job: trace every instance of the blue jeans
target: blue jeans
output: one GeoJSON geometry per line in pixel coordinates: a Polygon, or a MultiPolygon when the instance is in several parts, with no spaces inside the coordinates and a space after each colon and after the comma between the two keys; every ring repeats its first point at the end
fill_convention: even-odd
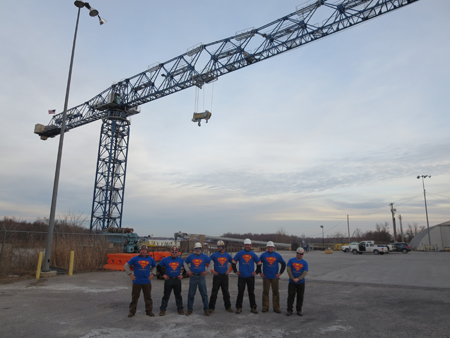
{"type": "Polygon", "coordinates": [[[199,291],[202,298],[203,304],[203,310],[206,311],[209,309],[208,300],[207,290],[205,277],[200,275],[193,275],[190,279],[189,283],[188,300],[188,310],[193,310],[193,305],[196,292],[198,286],[199,291]]]}

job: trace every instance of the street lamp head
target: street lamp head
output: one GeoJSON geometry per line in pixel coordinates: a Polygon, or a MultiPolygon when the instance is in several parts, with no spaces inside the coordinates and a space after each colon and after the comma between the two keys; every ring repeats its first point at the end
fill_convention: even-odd
{"type": "Polygon", "coordinates": [[[92,17],[98,16],[99,14],[99,13],[96,9],[92,8],[90,8],[90,13],[88,14],[92,17]]]}
{"type": "Polygon", "coordinates": [[[420,176],[417,176],[417,179],[420,179],[420,176]]]}
{"type": "Polygon", "coordinates": [[[103,19],[98,15],[100,25],[102,25],[107,22],[105,19],[103,19]]]}
{"type": "Polygon", "coordinates": [[[320,225],[321,228],[323,228],[323,225],[320,225]]]}
{"type": "Polygon", "coordinates": [[[86,4],[82,1],[78,0],[74,2],[75,6],[79,8],[83,8],[85,5],[86,4]]]}
{"type": "Polygon", "coordinates": [[[79,0],[76,0],[74,3],[76,7],[81,8],[86,7],[91,12],[88,14],[92,17],[98,16],[99,14],[98,10],[92,8],[88,2],[84,2],[79,0]]]}

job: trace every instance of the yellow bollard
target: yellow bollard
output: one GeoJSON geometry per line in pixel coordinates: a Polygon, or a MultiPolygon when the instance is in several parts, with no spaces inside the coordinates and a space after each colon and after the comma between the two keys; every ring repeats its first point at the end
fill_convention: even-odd
{"type": "Polygon", "coordinates": [[[69,276],[72,276],[73,274],[74,258],[74,251],[71,251],[70,256],[69,274],[69,276]]]}
{"type": "Polygon", "coordinates": [[[39,253],[38,264],[36,274],[36,279],[39,279],[40,277],[41,268],[43,255],[43,252],[41,252],[39,253]]]}

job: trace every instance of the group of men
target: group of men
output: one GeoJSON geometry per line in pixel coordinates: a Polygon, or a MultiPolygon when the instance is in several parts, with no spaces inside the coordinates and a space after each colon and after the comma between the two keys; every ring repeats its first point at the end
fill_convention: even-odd
{"type": "Polygon", "coordinates": [[[188,316],[192,314],[195,295],[198,288],[202,299],[204,315],[208,316],[214,312],[219,289],[222,290],[224,305],[226,311],[238,314],[242,312],[244,293],[247,288],[251,312],[258,314],[255,296],[255,277],[258,273],[263,279],[262,312],[269,312],[269,293],[272,288],[272,299],[274,312],[281,313],[279,298],[279,280],[285,269],[289,276],[287,307],[286,315],[290,317],[293,313],[293,305],[296,297],[296,309],[297,315],[302,316],[303,299],[305,290],[305,277],[308,272],[308,263],[303,259],[304,249],[300,247],[296,250],[296,256],[290,259],[287,264],[279,253],[275,252],[275,246],[273,242],[269,241],[266,246],[266,251],[259,257],[251,250],[252,244],[250,239],[244,239],[244,249],[240,251],[232,258],[230,254],[224,251],[224,241],[217,241],[217,251],[210,256],[203,253],[201,242],[194,245],[194,253],[190,255],[184,261],[179,255],[177,246],[171,246],[171,256],[164,258],[157,266],[154,259],[148,255],[147,245],[141,246],[139,255],[132,258],[124,266],[125,270],[132,280],[132,300],[130,304],[128,317],[134,317],[141,289],[144,296],[146,315],[154,317],[153,304],[151,296],[151,281],[154,275],[153,270],[155,266],[165,280],[164,285],[164,293],[161,303],[159,316],[164,316],[167,308],[171,293],[174,293],[178,314],[188,316]],[[236,301],[236,310],[232,310],[229,289],[229,274],[232,270],[238,277],[238,295],[236,301]],[[188,296],[187,313],[184,312],[182,296],[182,286],[181,281],[187,272],[190,278],[188,296]],[[213,282],[211,294],[208,302],[206,281],[205,277],[210,271],[213,275],[213,282]]]}

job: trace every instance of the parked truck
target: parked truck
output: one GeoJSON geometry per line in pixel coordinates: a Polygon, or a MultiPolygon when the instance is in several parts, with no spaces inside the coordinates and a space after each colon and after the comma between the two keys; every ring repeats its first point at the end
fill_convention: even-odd
{"type": "Polygon", "coordinates": [[[372,253],[376,255],[387,253],[389,253],[389,249],[384,245],[378,245],[373,242],[375,241],[362,241],[362,242],[355,244],[350,244],[349,249],[353,254],[372,253]]]}

